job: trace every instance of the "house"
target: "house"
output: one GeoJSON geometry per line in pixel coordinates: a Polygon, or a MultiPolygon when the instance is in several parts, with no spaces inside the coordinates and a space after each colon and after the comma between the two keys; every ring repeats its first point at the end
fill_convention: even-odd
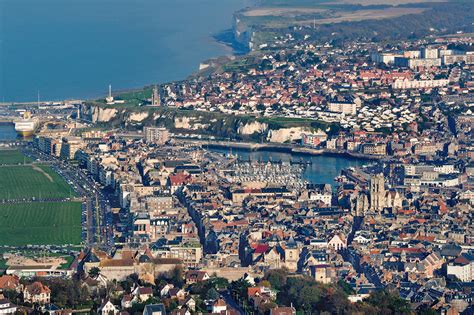
{"type": "Polygon", "coordinates": [[[205,281],[211,278],[209,276],[206,271],[190,270],[186,272],[185,276],[185,280],[187,284],[190,284],[205,281]]]}
{"type": "Polygon", "coordinates": [[[18,276],[14,275],[4,275],[0,277],[0,289],[1,291],[10,290],[20,291],[21,290],[21,286],[20,281],[18,276]]]}
{"type": "Polygon", "coordinates": [[[59,308],[59,307],[53,304],[47,304],[42,308],[42,312],[46,314],[53,315],[68,315],[72,314],[72,310],[69,309],[69,310],[59,308]]]}
{"type": "Polygon", "coordinates": [[[104,301],[98,309],[98,313],[104,315],[108,315],[112,314],[117,315],[119,311],[117,307],[109,300],[104,300],[104,301]]]}
{"type": "Polygon", "coordinates": [[[144,301],[146,301],[152,297],[153,297],[153,289],[150,287],[137,287],[132,293],[132,294],[134,297],[136,299],[143,302],[144,301]]]}
{"type": "Polygon", "coordinates": [[[173,315],[191,315],[191,313],[188,309],[184,308],[180,308],[182,309],[177,309],[172,311],[170,314],[173,315]]]}
{"type": "Polygon", "coordinates": [[[164,306],[161,302],[160,304],[154,304],[146,305],[143,312],[143,315],[166,315],[166,311],[164,306]]]}
{"type": "Polygon", "coordinates": [[[175,299],[181,300],[185,299],[186,295],[186,291],[184,291],[183,289],[175,288],[174,288],[169,290],[168,294],[170,298],[175,299]]]}
{"type": "Polygon", "coordinates": [[[44,305],[45,304],[50,303],[50,299],[51,291],[48,287],[37,281],[30,285],[26,286],[24,290],[23,291],[24,301],[30,303],[36,303],[44,305]]]}
{"type": "Polygon", "coordinates": [[[225,301],[223,299],[219,298],[212,304],[212,313],[220,313],[227,310],[227,305],[225,301]]]}
{"type": "Polygon", "coordinates": [[[17,307],[11,303],[10,302],[9,300],[5,299],[3,295],[1,293],[0,296],[0,314],[13,314],[17,311],[17,307]]]}
{"type": "Polygon", "coordinates": [[[339,250],[346,249],[347,247],[347,241],[343,234],[336,234],[329,240],[328,245],[329,248],[333,248],[335,250],[339,250]]]}
{"type": "Polygon", "coordinates": [[[126,294],[122,297],[121,301],[121,305],[122,309],[126,309],[131,308],[132,304],[132,296],[130,294],[126,294]]]}
{"type": "Polygon", "coordinates": [[[270,310],[270,315],[295,315],[296,313],[296,309],[293,307],[276,307],[270,310]]]}
{"type": "Polygon", "coordinates": [[[174,288],[174,285],[172,284],[166,284],[160,291],[160,296],[163,297],[167,296],[169,292],[170,289],[174,288]]]}
{"type": "Polygon", "coordinates": [[[187,309],[188,309],[194,312],[196,308],[196,302],[192,297],[188,297],[185,301],[184,305],[186,305],[187,309]]]}

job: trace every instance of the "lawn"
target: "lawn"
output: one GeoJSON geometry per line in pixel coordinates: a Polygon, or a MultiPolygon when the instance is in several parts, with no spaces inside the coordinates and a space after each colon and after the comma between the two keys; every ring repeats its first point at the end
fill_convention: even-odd
{"type": "Polygon", "coordinates": [[[1,149],[0,152],[0,165],[1,165],[22,164],[31,162],[32,160],[29,158],[23,155],[20,151],[12,149],[1,149]]]}
{"type": "Polygon", "coordinates": [[[36,198],[62,198],[73,197],[74,193],[68,183],[48,166],[40,165],[27,165],[25,166],[14,166],[0,167],[0,199],[18,199],[35,197],[36,198]]]}
{"type": "Polygon", "coordinates": [[[29,244],[36,245],[50,245],[79,244],[81,241],[81,203],[77,202],[50,202],[34,203],[0,204],[0,245],[21,246],[29,244]]]}

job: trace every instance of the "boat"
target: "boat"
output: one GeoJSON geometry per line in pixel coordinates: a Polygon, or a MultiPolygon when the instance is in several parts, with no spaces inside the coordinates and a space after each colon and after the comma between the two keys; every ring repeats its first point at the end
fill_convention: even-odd
{"type": "Polygon", "coordinates": [[[30,112],[26,111],[23,114],[21,119],[14,121],[15,127],[16,132],[20,135],[24,137],[28,137],[33,135],[36,131],[38,127],[39,123],[37,119],[32,117],[30,112]]]}

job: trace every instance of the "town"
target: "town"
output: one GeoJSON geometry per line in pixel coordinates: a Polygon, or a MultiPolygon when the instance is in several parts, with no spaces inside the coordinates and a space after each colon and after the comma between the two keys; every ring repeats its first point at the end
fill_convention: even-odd
{"type": "MultiPolygon", "coordinates": [[[[113,119],[101,117],[82,103],[75,117],[78,132],[51,129],[39,133],[29,145],[20,144],[21,152],[33,160],[48,161],[60,175],[69,180],[83,200],[81,246],[75,249],[37,245],[42,251],[73,253],[73,260],[65,269],[62,260],[50,255],[30,257],[11,245],[1,252],[5,272],[0,278],[0,314],[39,312],[53,314],[88,313],[111,314],[294,314],[299,313],[360,314],[469,314],[473,313],[474,249],[474,134],[474,65],[473,36],[458,34],[382,45],[374,42],[346,42],[343,47],[303,42],[281,51],[262,51],[259,58],[244,57],[227,70],[153,88],[134,110],[131,129],[107,125],[113,119]],[[360,160],[361,166],[344,168],[330,182],[310,181],[305,175],[313,160],[309,156],[336,156],[360,160]],[[210,136],[205,132],[214,121],[200,121],[199,112],[233,116],[250,116],[255,120],[238,128],[231,140],[219,141],[220,135],[210,136]],[[164,126],[156,116],[153,125],[146,123],[154,109],[190,110],[198,116],[174,120],[174,126],[164,126]],[[294,153],[290,161],[244,159],[238,153],[265,149],[294,153]],[[292,122],[288,126],[275,125],[275,121],[292,122]]],[[[92,103],[112,111],[115,116],[130,100],[110,92],[108,98],[92,103]]]]}

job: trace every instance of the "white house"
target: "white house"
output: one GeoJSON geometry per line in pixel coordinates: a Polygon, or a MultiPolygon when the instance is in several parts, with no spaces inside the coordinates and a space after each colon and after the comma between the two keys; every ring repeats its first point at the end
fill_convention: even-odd
{"type": "Polygon", "coordinates": [[[345,237],[341,234],[336,234],[329,240],[328,245],[329,248],[334,248],[332,249],[339,250],[346,249],[347,247],[347,241],[345,237]]]}
{"type": "Polygon", "coordinates": [[[98,309],[98,313],[104,315],[108,315],[112,313],[114,314],[114,315],[119,313],[119,311],[117,307],[112,303],[111,304],[110,300],[107,300],[102,303],[102,304],[98,309]]]}

